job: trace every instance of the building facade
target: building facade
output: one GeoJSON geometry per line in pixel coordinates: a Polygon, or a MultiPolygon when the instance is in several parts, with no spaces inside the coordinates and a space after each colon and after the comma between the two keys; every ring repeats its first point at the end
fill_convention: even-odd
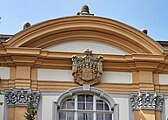
{"type": "Polygon", "coordinates": [[[32,101],[34,106],[37,108],[36,120],[166,120],[168,116],[168,61],[167,50],[144,33],[127,25],[111,19],[94,16],[87,11],[74,16],[59,18],[40,23],[26,28],[15,35],[11,36],[1,37],[0,50],[0,92],[0,120],[25,120],[24,116],[28,102],[32,101]],[[8,40],[3,40],[7,38],[8,37],[8,40]]]}

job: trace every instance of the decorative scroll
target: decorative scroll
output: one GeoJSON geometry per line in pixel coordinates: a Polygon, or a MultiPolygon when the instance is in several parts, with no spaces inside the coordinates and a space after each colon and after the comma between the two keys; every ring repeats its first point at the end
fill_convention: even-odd
{"type": "Polygon", "coordinates": [[[73,56],[72,59],[73,64],[72,67],[73,72],[72,74],[74,77],[75,82],[76,82],[83,85],[83,84],[87,84],[92,85],[99,82],[102,74],[102,65],[103,57],[101,56],[97,57],[93,57],[92,55],[92,51],[90,51],[89,49],[84,52],[85,55],[83,57],[73,56]]]}
{"type": "Polygon", "coordinates": [[[133,110],[146,109],[157,110],[161,111],[163,106],[164,98],[163,100],[163,95],[158,93],[148,93],[140,92],[138,93],[134,93],[130,94],[130,99],[131,105],[133,110]]]}
{"type": "Polygon", "coordinates": [[[18,88],[13,88],[15,89],[11,89],[5,90],[5,96],[8,107],[21,106],[28,106],[26,105],[30,102],[33,102],[34,107],[38,107],[39,102],[40,98],[40,91],[30,89],[18,88]]]}

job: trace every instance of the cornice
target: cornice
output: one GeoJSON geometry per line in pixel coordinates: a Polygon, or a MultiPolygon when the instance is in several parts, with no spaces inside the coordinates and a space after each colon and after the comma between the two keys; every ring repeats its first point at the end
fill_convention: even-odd
{"type": "MultiPolygon", "coordinates": [[[[82,56],[85,54],[81,53],[77,53],[61,52],[52,52],[40,49],[41,48],[4,48],[1,52],[0,56],[1,56],[0,60],[1,66],[15,66],[19,65],[24,66],[30,66],[40,68],[46,68],[65,69],[71,69],[72,67],[72,60],[71,62],[72,55],[82,56]]],[[[147,70],[157,72],[168,72],[168,66],[167,68],[168,60],[168,56],[166,55],[158,55],[148,54],[144,53],[146,54],[136,54],[120,55],[100,54],[93,54],[93,56],[98,56],[100,55],[104,57],[103,67],[104,71],[132,71],[147,70]]]]}

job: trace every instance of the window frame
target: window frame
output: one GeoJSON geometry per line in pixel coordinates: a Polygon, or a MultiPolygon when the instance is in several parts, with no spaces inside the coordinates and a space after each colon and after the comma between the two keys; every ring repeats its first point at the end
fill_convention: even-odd
{"type": "MultiPolygon", "coordinates": [[[[58,108],[58,113],[63,112],[73,112],[74,114],[74,120],[78,120],[78,116],[79,114],[77,113],[92,113],[93,115],[93,120],[96,120],[97,116],[97,114],[103,114],[104,117],[105,114],[109,114],[113,115],[111,117],[113,118],[114,111],[112,111],[108,102],[109,101],[107,101],[103,99],[102,99],[96,95],[94,94],[85,94],[87,93],[83,94],[83,93],[81,94],[76,94],[68,98],[67,98],[63,101],[62,101],[61,105],[59,110],[58,108]],[[93,99],[91,103],[93,104],[92,109],[88,110],[90,109],[87,109],[86,105],[88,102],[86,100],[87,95],[90,96],[92,96],[93,99]],[[78,106],[81,101],[77,101],[79,100],[79,96],[83,96],[84,97],[84,101],[81,102],[84,103],[85,106],[84,109],[79,109],[79,106],[78,106]],[[102,104],[103,102],[103,108],[102,110],[98,110],[97,107],[97,100],[101,100],[102,104]],[[74,107],[71,109],[68,108],[67,106],[68,106],[67,104],[69,100],[71,100],[75,103],[73,103],[74,107]],[[105,110],[105,106],[104,105],[107,104],[108,108],[108,110],[105,110]],[[66,107],[65,105],[65,108],[66,109],[62,108],[62,106],[65,102],[66,107]]],[[[60,118],[60,115],[59,116],[60,118]]]]}
{"type": "MultiPolygon", "coordinates": [[[[78,87],[71,89],[64,93],[60,95],[60,96],[56,101],[55,103],[54,101],[53,120],[59,120],[59,113],[61,105],[61,103],[69,98],[79,95],[85,94],[88,95],[92,95],[99,98],[107,103],[108,103],[108,105],[111,111],[113,111],[113,120],[119,120],[119,105],[115,103],[115,102],[108,94],[101,90],[93,87],[90,87],[90,88],[86,90],[84,87],[85,86],[82,86],[78,87]]],[[[79,110],[77,111],[79,112],[85,112],[87,111],[79,110]]],[[[97,113],[102,112],[104,113],[104,111],[100,111],[102,110],[98,111],[97,112],[97,113]]],[[[76,112],[74,111],[78,109],[77,108],[75,108],[75,110],[69,110],[76,112]]],[[[95,100],[94,102],[93,100],[93,104],[96,104],[95,100]]],[[[96,100],[96,98],[93,99],[96,100]]],[[[95,113],[94,115],[96,115],[95,113]]],[[[77,101],[77,98],[76,99],[77,101]]]]}

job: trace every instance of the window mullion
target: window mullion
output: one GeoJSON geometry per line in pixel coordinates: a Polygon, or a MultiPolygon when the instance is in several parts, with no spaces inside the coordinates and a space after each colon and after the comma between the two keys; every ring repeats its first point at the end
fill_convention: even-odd
{"type": "Polygon", "coordinates": [[[112,112],[112,120],[114,120],[114,114],[112,112]]]}
{"type": "Polygon", "coordinates": [[[86,109],[86,94],[84,98],[85,102],[84,100],[85,107],[85,111],[86,109]]]}
{"type": "Polygon", "coordinates": [[[94,110],[93,115],[93,120],[96,120],[96,97],[97,96],[93,95],[93,112],[94,110]]]}
{"type": "Polygon", "coordinates": [[[77,95],[75,95],[75,102],[74,100],[75,104],[75,109],[74,116],[75,120],[77,120],[78,116],[76,115],[78,115],[77,112],[78,106],[77,95]]]}

